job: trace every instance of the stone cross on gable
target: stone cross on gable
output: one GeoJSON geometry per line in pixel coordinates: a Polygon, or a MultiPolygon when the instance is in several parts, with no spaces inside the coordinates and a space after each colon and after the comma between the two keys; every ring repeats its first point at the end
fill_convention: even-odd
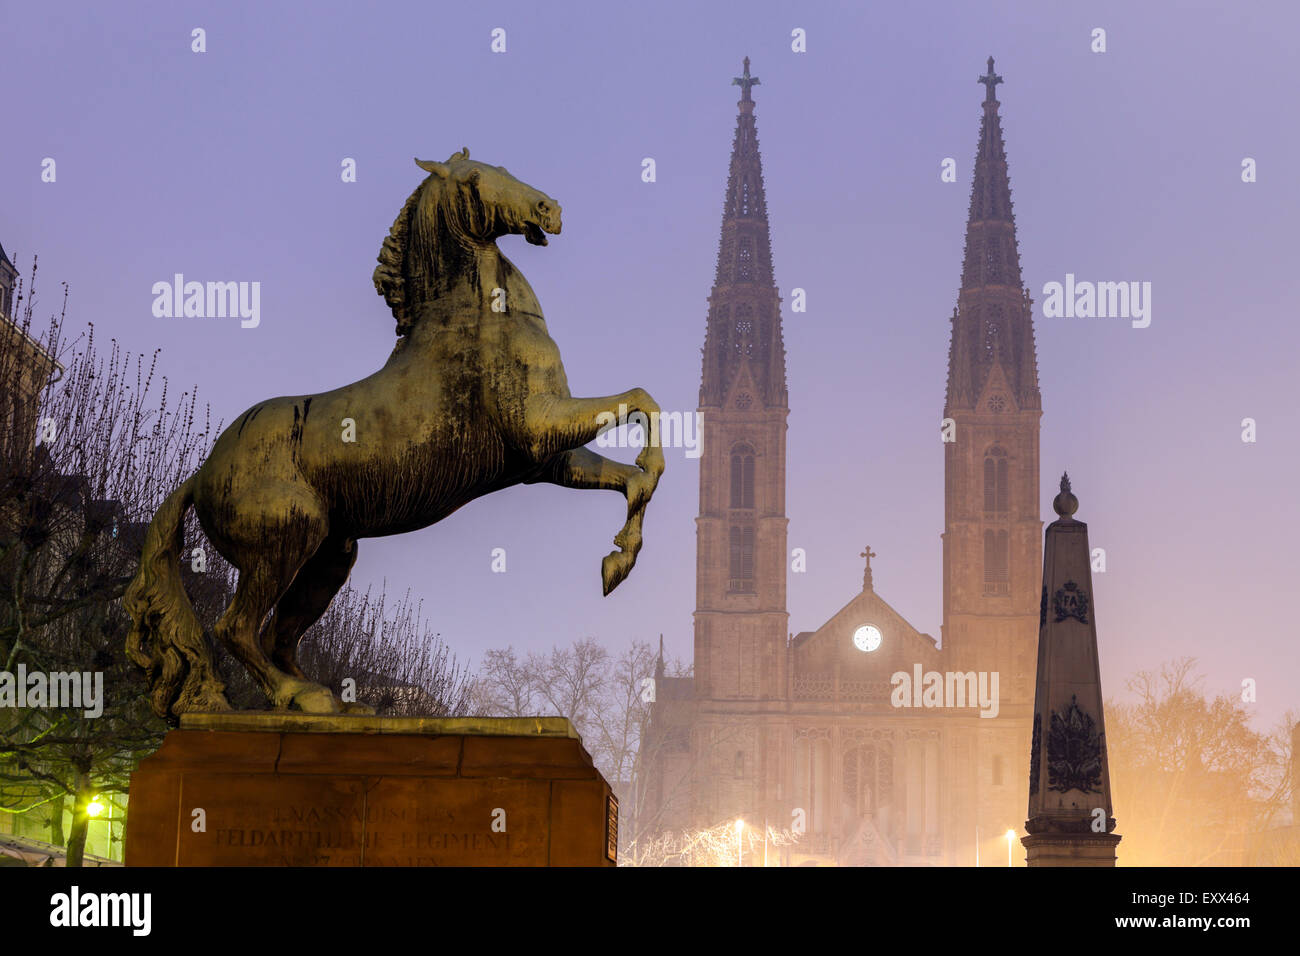
{"type": "Polygon", "coordinates": [[[743,76],[733,78],[732,85],[739,85],[742,89],[742,100],[751,100],[751,95],[750,91],[752,86],[761,84],[759,78],[750,76],[750,59],[746,56],[743,62],[743,76]]]}
{"type": "Polygon", "coordinates": [[[866,558],[866,563],[864,573],[864,591],[868,591],[873,590],[873,579],[871,565],[871,558],[877,556],[868,544],[860,554],[860,557],[866,558]]]}
{"type": "Polygon", "coordinates": [[[987,61],[987,74],[978,78],[977,81],[986,85],[986,103],[995,99],[994,91],[996,85],[1003,82],[1003,78],[994,72],[994,59],[991,55],[987,61]]]}

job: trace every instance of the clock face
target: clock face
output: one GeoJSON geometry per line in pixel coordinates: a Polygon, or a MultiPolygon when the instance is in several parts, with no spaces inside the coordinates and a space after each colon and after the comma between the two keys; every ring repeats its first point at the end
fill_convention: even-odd
{"type": "Polygon", "coordinates": [[[882,634],[876,626],[868,624],[858,628],[853,635],[854,646],[862,652],[872,652],[880,646],[882,639],[882,634]]]}

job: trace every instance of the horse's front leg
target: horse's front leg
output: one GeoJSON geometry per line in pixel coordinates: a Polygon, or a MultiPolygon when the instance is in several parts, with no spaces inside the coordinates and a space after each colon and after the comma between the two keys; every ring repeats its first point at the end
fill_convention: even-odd
{"type": "Polygon", "coordinates": [[[591,399],[551,396],[533,396],[526,404],[527,445],[535,456],[547,462],[542,471],[529,482],[545,481],[568,487],[618,490],[626,495],[628,508],[626,522],[613,541],[619,547],[602,560],[603,593],[607,595],[630,573],[642,544],[642,527],[645,508],[651,498],[664,468],[664,457],[657,433],[658,406],[645,390],[634,389],[620,395],[591,399]],[[625,422],[621,416],[639,412],[646,416],[646,441],[633,466],[608,459],[583,447],[614,422],[625,422]]]}

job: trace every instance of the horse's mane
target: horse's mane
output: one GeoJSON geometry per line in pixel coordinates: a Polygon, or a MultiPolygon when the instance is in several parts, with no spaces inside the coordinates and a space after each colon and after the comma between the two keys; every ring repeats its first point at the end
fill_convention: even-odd
{"type": "MultiPolygon", "coordinates": [[[[411,237],[413,219],[419,218],[420,199],[426,187],[431,187],[434,177],[430,176],[418,186],[404,204],[382,245],[373,279],[377,292],[384,297],[397,322],[396,334],[400,337],[409,333],[418,317],[415,313],[427,295],[427,278],[423,268],[407,268],[407,263],[426,263],[430,261],[427,254],[435,249],[408,249],[408,245],[425,247],[427,240],[421,235],[426,231],[417,226],[415,241],[411,237]]],[[[428,230],[435,233],[431,238],[436,249],[436,231],[428,230]]]]}
{"type": "MultiPolygon", "coordinates": [[[[464,191],[443,164],[426,163],[417,159],[417,164],[430,173],[407,199],[383,242],[373,277],[375,288],[388,304],[397,322],[396,333],[399,337],[409,333],[417,321],[436,278],[436,268],[442,262],[438,236],[442,225],[452,225],[465,211],[454,208],[465,203],[464,191]],[[436,191],[436,195],[425,195],[428,190],[436,191]],[[434,174],[434,167],[441,167],[441,172],[434,174]]],[[[447,164],[470,156],[467,148],[449,157],[447,164]]]]}
{"type": "Polygon", "coordinates": [[[374,288],[389,305],[398,324],[395,333],[402,337],[414,328],[422,307],[429,299],[429,288],[433,285],[434,271],[440,261],[438,243],[438,209],[457,188],[451,177],[427,176],[407,199],[383,242],[374,275],[374,288]],[[439,196],[425,196],[425,190],[436,190],[439,196]]]}

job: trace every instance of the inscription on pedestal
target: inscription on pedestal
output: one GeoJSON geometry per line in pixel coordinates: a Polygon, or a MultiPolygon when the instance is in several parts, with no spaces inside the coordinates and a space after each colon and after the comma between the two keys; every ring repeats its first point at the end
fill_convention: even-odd
{"type": "Polygon", "coordinates": [[[476,781],[385,778],[350,782],[307,777],[283,778],[277,782],[276,798],[289,801],[272,807],[259,806],[243,791],[248,779],[190,777],[185,782],[183,803],[206,810],[207,832],[181,834],[180,859],[181,865],[395,866],[545,865],[547,784],[528,781],[476,781]],[[507,832],[492,831],[492,811],[506,809],[507,832]]]}
{"type": "Polygon", "coordinates": [[[438,734],[436,725],[423,734],[174,730],[156,755],[144,761],[132,780],[132,820],[127,835],[127,865],[238,866],[477,866],[615,865],[618,805],[576,736],[541,727],[533,734],[438,734]]]}

